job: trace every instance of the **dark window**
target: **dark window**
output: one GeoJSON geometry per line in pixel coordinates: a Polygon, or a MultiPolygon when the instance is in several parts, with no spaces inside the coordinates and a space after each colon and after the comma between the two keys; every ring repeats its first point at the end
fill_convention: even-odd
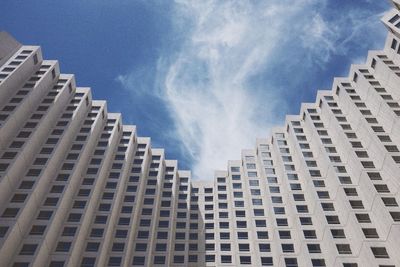
{"type": "Polygon", "coordinates": [[[133,257],[133,260],[132,265],[137,265],[135,266],[140,265],[144,265],[145,261],[145,257],[138,256],[134,256],[136,257],[133,257]]]}
{"type": "Polygon", "coordinates": [[[34,255],[34,254],[36,250],[38,245],[36,244],[24,244],[21,249],[20,253],[18,254],[23,255],[34,255]]]}
{"type": "Polygon", "coordinates": [[[371,250],[375,257],[376,258],[389,258],[389,256],[385,247],[371,247],[371,250]]]}
{"type": "Polygon", "coordinates": [[[240,264],[251,264],[251,257],[249,256],[240,256],[240,264]]]}

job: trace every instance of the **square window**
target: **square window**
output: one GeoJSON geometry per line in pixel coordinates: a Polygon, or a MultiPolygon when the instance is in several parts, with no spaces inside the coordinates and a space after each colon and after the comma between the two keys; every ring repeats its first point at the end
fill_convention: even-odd
{"type": "Polygon", "coordinates": [[[376,258],[389,258],[389,256],[385,247],[371,247],[371,250],[375,257],[376,258]]]}
{"type": "Polygon", "coordinates": [[[120,257],[109,257],[108,266],[120,266],[121,264],[122,258],[120,257]]]}
{"type": "Polygon", "coordinates": [[[96,242],[88,242],[86,246],[86,251],[93,252],[97,252],[99,248],[100,243],[96,242]]]}
{"type": "Polygon", "coordinates": [[[346,238],[345,234],[343,229],[331,229],[331,231],[332,237],[336,239],[337,238],[346,238]]]}
{"type": "Polygon", "coordinates": [[[315,230],[303,230],[304,237],[307,239],[315,239],[317,238],[315,230]]]}
{"type": "Polygon", "coordinates": [[[205,255],[205,261],[208,262],[215,262],[215,255],[205,255]]]}
{"type": "Polygon", "coordinates": [[[324,267],[326,266],[325,261],[324,259],[311,259],[312,265],[314,267],[324,267]]]}
{"type": "Polygon", "coordinates": [[[112,251],[116,251],[120,252],[124,251],[125,244],[123,243],[113,243],[112,250],[112,251]]]}
{"type": "Polygon", "coordinates": [[[56,251],[59,252],[67,252],[69,251],[71,246],[71,242],[58,242],[57,246],[56,247],[56,251]]]}
{"type": "Polygon", "coordinates": [[[261,257],[261,265],[264,266],[273,266],[273,258],[271,257],[261,257]]]}
{"type": "Polygon", "coordinates": [[[3,218],[13,218],[17,216],[19,209],[17,208],[6,208],[2,215],[3,218]]]}
{"type": "Polygon", "coordinates": [[[167,247],[167,244],[163,243],[157,243],[156,246],[156,251],[166,251],[167,247]]]}
{"type": "Polygon", "coordinates": [[[371,223],[371,222],[370,218],[368,214],[356,214],[356,217],[359,223],[371,223]]]}
{"type": "Polygon", "coordinates": [[[230,255],[221,255],[221,263],[232,263],[232,256],[230,255]]]}
{"type": "Polygon", "coordinates": [[[145,257],[140,256],[137,256],[133,257],[133,260],[132,265],[136,266],[140,265],[144,265],[145,261],[145,257]]]}
{"type": "Polygon", "coordinates": [[[336,244],[337,249],[339,254],[350,254],[352,253],[350,247],[350,245],[348,244],[336,244]]]}
{"type": "Polygon", "coordinates": [[[251,256],[240,256],[240,264],[245,264],[247,265],[251,264],[251,256]]]}
{"type": "Polygon", "coordinates": [[[290,239],[291,237],[290,231],[279,231],[279,235],[281,239],[290,239]]]}
{"type": "Polygon", "coordinates": [[[46,228],[46,226],[44,225],[33,225],[29,234],[32,235],[42,235],[44,232],[46,228]]]}
{"type": "Polygon", "coordinates": [[[321,253],[321,249],[319,244],[307,244],[308,249],[309,253],[321,253]]]}
{"type": "Polygon", "coordinates": [[[286,267],[296,267],[298,266],[297,259],[295,258],[284,258],[286,267]]]}
{"type": "Polygon", "coordinates": [[[238,244],[239,248],[239,251],[250,251],[250,245],[248,244],[238,244]]]}
{"type": "Polygon", "coordinates": [[[154,264],[165,264],[165,256],[154,256],[154,264]]]}
{"type": "Polygon", "coordinates": [[[366,238],[379,238],[379,236],[375,228],[363,228],[362,230],[366,238]]]}
{"type": "Polygon", "coordinates": [[[81,266],[82,267],[93,267],[95,263],[96,259],[97,258],[89,257],[85,257],[82,259],[81,266]]]}
{"type": "Polygon", "coordinates": [[[295,252],[294,247],[294,245],[292,244],[281,244],[282,249],[283,253],[293,253],[295,252]]]}
{"type": "Polygon", "coordinates": [[[19,254],[22,255],[34,255],[34,254],[36,250],[38,245],[36,244],[24,244],[21,249],[19,254]]]}
{"type": "Polygon", "coordinates": [[[173,262],[176,263],[184,263],[184,256],[182,255],[174,255],[173,262]]]}
{"type": "Polygon", "coordinates": [[[189,255],[188,260],[190,262],[197,262],[198,260],[198,256],[196,255],[189,255]]]}
{"type": "Polygon", "coordinates": [[[261,244],[260,242],[259,247],[260,252],[269,252],[271,251],[270,244],[262,243],[261,244]]]}
{"type": "Polygon", "coordinates": [[[268,232],[266,231],[257,231],[257,238],[260,239],[268,239],[268,232]]]}
{"type": "Polygon", "coordinates": [[[63,261],[51,261],[49,265],[49,267],[64,267],[64,263],[66,262],[63,261]]]}

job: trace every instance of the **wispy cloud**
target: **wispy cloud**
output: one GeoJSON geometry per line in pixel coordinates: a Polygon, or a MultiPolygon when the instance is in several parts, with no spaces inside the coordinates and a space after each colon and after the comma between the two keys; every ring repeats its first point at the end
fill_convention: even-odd
{"type": "MultiPolygon", "coordinates": [[[[174,122],[174,130],[169,133],[177,138],[179,145],[193,161],[192,174],[199,179],[212,179],[214,170],[225,168],[228,159],[239,159],[241,149],[254,147],[256,137],[265,137],[272,125],[281,124],[284,114],[291,110],[290,103],[284,98],[289,94],[297,92],[295,87],[311,77],[304,77],[303,67],[314,68],[324,68],[334,54],[345,54],[348,50],[349,41],[362,37],[356,32],[369,28],[377,28],[376,24],[363,23],[372,15],[367,13],[359,15],[351,14],[349,19],[338,15],[336,19],[325,19],[323,15],[327,4],[325,0],[312,0],[230,1],[208,0],[202,1],[176,0],[172,18],[176,33],[184,34],[183,41],[176,51],[168,51],[162,54],[157,65],[156,83],[150,92],[163,100],[174,122]],[[270,66],[285,67],[283,71],[270,66]],[[285,79],[297,81],[285,84],[285,79]]],[[[117,78],[127,88],[134,91],[135,80],[139,79],[146,70],[137,70],[117,78]]]]}

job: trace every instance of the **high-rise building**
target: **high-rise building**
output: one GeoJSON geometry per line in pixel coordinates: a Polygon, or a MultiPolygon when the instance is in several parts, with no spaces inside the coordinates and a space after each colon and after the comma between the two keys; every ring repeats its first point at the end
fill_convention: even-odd
{"type": "Polygon", "coordinates": [[[241,160],[229,161],[227,171],[217,171],[213,181],[191,181],[190,172],[177,170],[177,161],[165,159],[164,150],[151,148],[150,138],[137,137],[135,126],[123,125],[121,115],[107,112],[106,102],[92,100],[90,89],[76,87],[73,75],[61,74],[57,61],[43,60],[40,47],[21,45],[5,32],[0,33],[0,266],[26,267],[95,266],[322,266],[360,267],[369,266],[400,266],[400,89],[400,0],[392,0],[396,7],[384,16],[383,21],[389,31],[385,47],[380,51],[370,51],[365,64],[351,66],[349,77],[334,78],[332,90],[319,91],[315,103],[302,104],[300,115],[288,115],[284,126],[273,129],[270,138],[256,140],[256,148],[242,151],[241,160]]]}

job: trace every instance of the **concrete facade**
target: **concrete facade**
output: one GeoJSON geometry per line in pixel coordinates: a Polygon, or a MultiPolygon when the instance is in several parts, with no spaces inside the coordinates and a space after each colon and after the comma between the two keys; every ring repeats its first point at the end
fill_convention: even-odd
{"type": "MultiPolygon", "coordinates": [[[[21,45],[6,33],[0,33],[0,266],[26,267],[95,266],[302,266],[381,267],[400,266],[400,176],[400,11],[394,8],[382,18],[389,31],[385,47],[379,51],[370,51],[365,65],[352,65],[348,77],[335,78],[331,90],[319,91],[315,103],[303,103],[299,115],[288,115],[284,126],[275,128],[268,138],[256,140],[256,148],[242,151],[241,160],[229,161],[227,171],[216,171],[213,181],[192,181],[190,171],[177,170],[177,161],[165,159],[164,150],[152,148],[150,138],[138,137],[135,126],[123,125],[121,115],[108,112],[106,102],[93,100],[89,88],[76,87],[73,75],[61,74],[57,61],[43,60],[40,47],[21,45]]],[[[393,0],[395,7],[400,7],[399,0],[393,0]]]]}

